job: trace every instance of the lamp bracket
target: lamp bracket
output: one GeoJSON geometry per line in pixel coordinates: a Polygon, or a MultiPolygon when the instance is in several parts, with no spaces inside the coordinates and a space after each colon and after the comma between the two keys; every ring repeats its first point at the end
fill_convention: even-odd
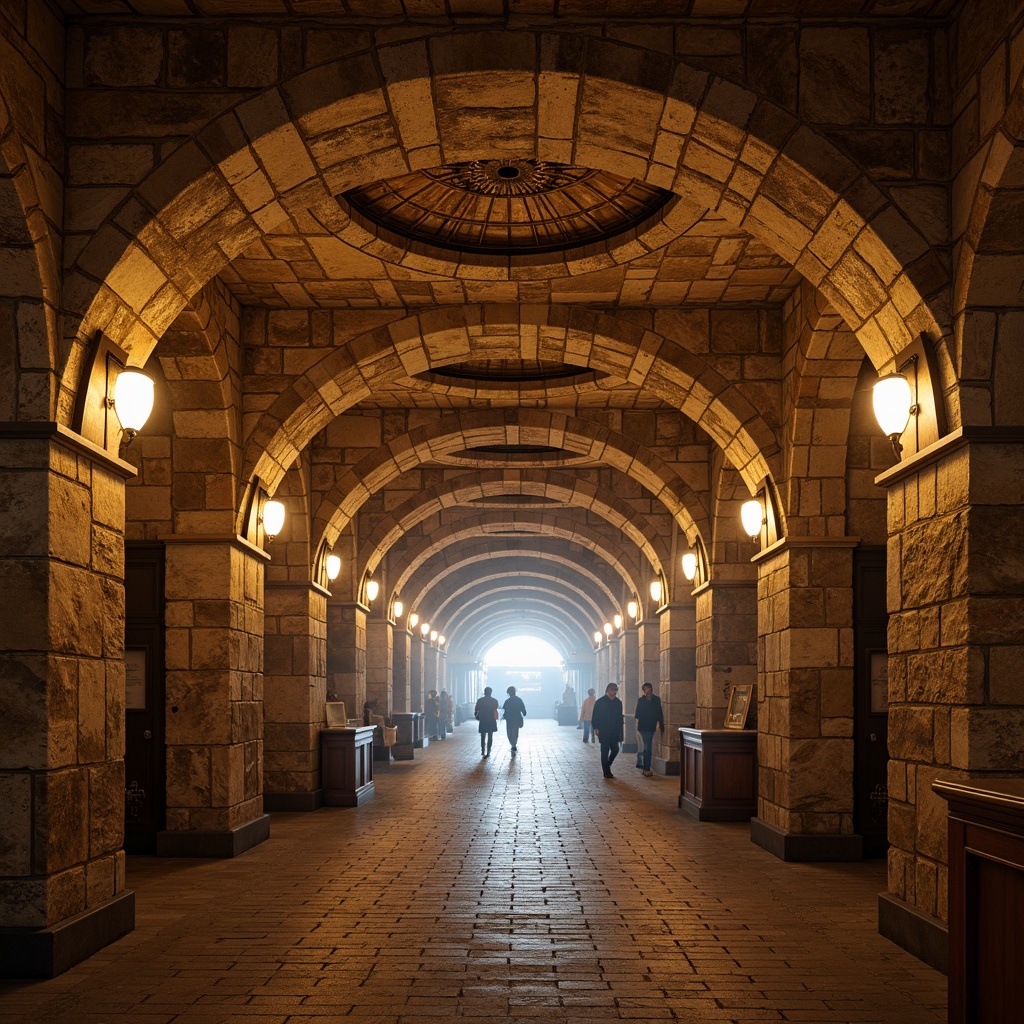
{"type": "Polygon", "coordinates": [[[934,348],[926,336],[922,335],[904,348],[895,358],[896,373],[907,373],[912,389],[911,420],[903,434],[892,443],[898,457],[909,457],[917,454],[947,434],[947,422],[934,348]]]}
{"type": "Polygon", "coordinates": [[[116,455],[120,447],[121,428],[114,409],[113,386],[117,373],[127,365],[128,353],[101,332],[97,332],[89,349],[77,390],[72,422],[72,428],[76,433],[104,449],[116,455]]]}

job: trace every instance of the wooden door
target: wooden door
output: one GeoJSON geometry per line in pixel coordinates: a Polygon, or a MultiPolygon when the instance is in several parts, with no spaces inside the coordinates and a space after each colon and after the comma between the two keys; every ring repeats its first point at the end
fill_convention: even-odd
{"type": "Polygon", "coordinates": [[[125,850],[130,853],[155,853],[157,833],[165,828],[166,797],[165,793],[164,688],[164,547],[158,543],[128,542],[126,546],[125,586],[126,620],[125,651],[126,680],[125,743],[125,850]]]}
{"type": "Polygon", "coordinates": [[[887,736],[887,657],[886,552],[883,547],[861,547],[854,551],[854,665],[855,687],[854,728],[854,829],[863,839],[865,857],[883,857],[888,850],[887,831],[887,771],[888,759],[887,736]]]}

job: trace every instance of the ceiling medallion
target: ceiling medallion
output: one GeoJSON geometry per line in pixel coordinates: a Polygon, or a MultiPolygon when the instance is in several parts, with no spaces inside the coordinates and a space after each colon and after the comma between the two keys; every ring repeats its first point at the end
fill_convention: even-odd
{"type": "Polygon", "coordinates": [[[493,256],[525,256],[562,251],[609,240],[639,227],[661,211],[672,195],[656,186],[601,170],[528,159],[505,158],[463,162],[379,180],[344,193],[343,199],[352,213],[406,240],[449,250],[493,256]]]}
{"type": "Polygon", "coordinates": [[[593,176],[596,172],[588,169],[532,160],[499,159],[473,161],[427,172],[429,176],[450,186],[482,195],[499,196],[518,196],[537,195],[559,189],[593,176]]]}

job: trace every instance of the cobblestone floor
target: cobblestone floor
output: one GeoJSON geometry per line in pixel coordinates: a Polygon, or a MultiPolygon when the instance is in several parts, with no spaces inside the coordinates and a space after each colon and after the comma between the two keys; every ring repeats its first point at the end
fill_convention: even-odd
{"type": "Polygon", "coordinates": [[[579,732],[529,718],[515,761],[500,732],[491,758],[482,761],[471,725],[377,776],[375,799],[357,809],[326,808],[312,814],[275,814],[269,841],[235,861],[129,859],[128,882],[137,892],[137,930],[56,980],[0,983],[0,1023],[123,1024],[302,1024],[349,1016],[364,1024],[413,1024],[451,1018],[581,1022],[600,1020],[921,1024],[945,1020],[945,979],[875,933],[876,895],[885,887],[883,862],[842,865],[785,865],[751,844],[747,825],[696,824],[677,811],[678,778],[642,778],[629,755],[620,755],[614,780],[602,779],[597,748],[582,745],[579,732]]]}

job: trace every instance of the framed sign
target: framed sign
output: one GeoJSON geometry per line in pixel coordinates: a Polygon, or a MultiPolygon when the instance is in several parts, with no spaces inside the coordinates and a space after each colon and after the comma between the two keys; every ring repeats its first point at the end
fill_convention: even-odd
{"type": "Polygon", "coordinates": [[[869,652],[870,684],[870,713],[875,714],[887,714],[888,706],[887,692],[888,684],[888,654],[886,650],[873,650],[869,652]]]}
{"type": "Polygon", "coordinates": [[[146,710],[146,648],[126,648],[125,653],[125,710],[146,710]]]}
{"type": "Polygon", "coordinates": [[[732,686],[726,713],[724,725],[726,729],[743,730],[746,725],[753,688],[752,684],[732,686]]]}

